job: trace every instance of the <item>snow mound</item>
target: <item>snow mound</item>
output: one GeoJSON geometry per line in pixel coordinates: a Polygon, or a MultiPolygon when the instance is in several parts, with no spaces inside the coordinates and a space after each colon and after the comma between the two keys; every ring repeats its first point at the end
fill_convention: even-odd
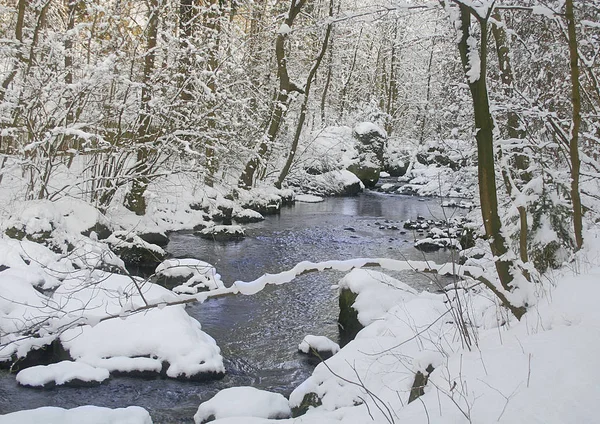
{"type": "Polygon", "coordinates": [[[109,378],[109,371],[101,368],[96,368],[86,364],[69,361],[63,361],[55,364],[36,366],[24,369],[17,374],[16,381],[23,386],[42,387],[50,385],[67,385],[74,382],[78,384],[83,383],[100,383],[109,378]]]}
{"type": "Polygon", "coordinates": [[[308,354],[313,350],[315,350],[318,352],[330,352],[333,354],[338,353],[340,349],[339,345],[328,338],[324,336],[307,335],[299,345],[298,348],[301,352],[308,354]]]}
{"type": "Polygon", "coordinates": [[[151,304],[164,304],[178,299],[175,294],[159,285],[131,277],[97,271],[90,274],[81,271],[65,281],[53,295],[53,300],[73,317],[81,316],[82,321],[88,324],[66,330],[60,337],[61,342],[75,360],[95,366],[105,367],[107,358],[121,358],[110,363],[110,370],[129,372],[134,366],[137,371],[160,370],[163,362],[169,363],[166,375],[173,378],[202,378],[206,374],[211,375],[225,372],[220,351],[213,338],[202,331],[200,323],[186,313],[182,305],[152,308],[137,313],[133,312],[145,306],[147,302],[151,304]],[[123,357],[132,359],[126,362],[123,357]]]}
{"type": "Polygon", "coordinates": [[[221,391],[208,401],[200,405],[197,412],[194,416],[194,420],[196,424],[204,423],[213,419],[217,419],[232,417],[244,417],[240,422],[247,422],[246,417],[265,418],[279,419],[286,418],[291,416],[291,410],[285,397],[280,394],[264,391],[251,387],[232,387],[221,391]]]}
{"type": "Polygon", "coordinates": [[[148,412],[144,409],[137,406],[132,406],[125,408],[114,409],[104,408],[89,405],[67,410],[62,408],[52,407],[45,407],[11,413],[0,417],[0,424],[106,424],[152,424],[152,420],[148,412]]]}

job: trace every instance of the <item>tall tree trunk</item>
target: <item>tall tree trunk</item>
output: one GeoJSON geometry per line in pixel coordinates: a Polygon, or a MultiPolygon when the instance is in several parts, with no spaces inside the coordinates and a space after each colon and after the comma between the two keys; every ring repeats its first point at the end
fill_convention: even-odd
{"type": "Polygon", "coordinates": [[[11,71],[2,83],[2,90],[0,93],[0,101],[3,101],[7,90],[17,74],[18,64],[20,62],[23,60],[22,54],[23,32],[24,20],[25,12],[27,4],[27,0],[19,0],[17,6],[17,18],[15,30],[15,38],[18,42],[19,47],[17,51],[17,55],[16,59],[13,63],[13,66],[11,71]]]}
{"type": "Polygon", "coordinates": [[[146,203],[144,195],[149,181],[148,175],[151,170],[148,163],[151,146],[152,137],[150,133],[152,119],[150,105],[152,98],[151,83],[151,79],[155,66],[158,29],[159,5],[159,0],[149,0],[148,21],[146,30],[147,44],[144,58],[143,77],[141,92],[140,114],[138,118],[137,133],[137,139],[138,141],[136,163],[132,169],[132,186],[125,198],[125,206],[137,215],[144,215],[146,211],[146,203]]]}
{"type": "Polygon", "coordinates": [[[391,135],[393,128],[393,121],[397,110],[396,103],[398,95],[396,68],[396,61],[397,39],[398,27],[397,23],[394,23],[392,42],[390,56],[390,67],[388,80],[389,82],[385,111],[387,115],[385,129],[388,135],[391,135]]]}
{"type": "Polygon", "coordinates": [[[352,80],[355,67],[357,62],[357,58],[360,44],[363,32],[363,28],[362,26],[356,41],[355,48],[352,61],[347,78],[342,88],[340,96],[339,115],[339,120],[341,121],[343,117],[345,110],[348,89],[352,80]]]}
{"type": "MultiPolygon", "coordinates": [[[[506,97],[509,98],[513,95],[513,84],[514,78],[511,65],[506,30],[501,24],[502,19],[498,10],[495,10],[492,16],[495,22],[492,26],[492,33],[494,37],[501,79],[506,97]]],[[[520,230],[519,231],[519,252],[521,261],[526,264],[529,260],[528,253],[528,232],[527,211],[525,205],[519,205],[517,208],[519,215],[520,230]]],[[[525,139],[526,133],[520,127],[519,119],[517,115],[514,111],[508,111],[507,118],[507,134],[510,139],[525,139]]],[[[525,171],[529,166],[529,158],[524,154],[520,151],[516,152],[514,156],[514,166],[520,179],[525,182],[530,181],[530,175],[525,171]]],[[[502,172],[508,195],[513,197],[513,185],[509,174],[510,170],[503,169],[502,172]]],[[[525,272],[525,276],[529,279],[529,274],[525,272]]]]}
{"type": "MultiPolygon", "coordinates": [[[[486,78],[487,54],[487,18],[479,18],[481,32],[480,47],[480,63],[479,74],[475,75],[474,60],[477,54],[475,40],[471,32],[471,8],[456,0],[460,9],[460,20],[462,34],[458,47],[473,101],[476,132],[478,159],[478,177],[481,208],[486,237],[489,241],[491,251],[496,259],[495,265],[502,288],[507,292],[513,291],[512,261],[504,257],[508,250],[503,234],[498,209],[493,139],[493,120],[490,112],[486,78]]],[[[497,295],[504,305],[519,319],[526,311],[525,306],[513,304],[491,281],[485,284],[497,295]]],[[[473,11],[475,17],[479,15],[473,11]]]]}
{"type": "MultiPolygon", "coordinates": [[[[311,86],[323,58],[327,50],[330,36],[332,31],[333,23],[330,19],[326,29],[325,36],[319,53],[312,67],[309,72],[306,83],[304,93],[304,100],[302,104],[299,118],[290,150],[287,157],[286,162],[279,175],[278,179],[275,184],[277,188],[281,188],[283,182],[287,176],[292,165],[299,142],[308,109],[308,103],[311,86]]],[[[329,17],[333,18],[333,0],[330,0],[329,9],[329,17]]]]}
{"type": "MultiPolygon", "coordinates": [[[[23,34],[24,18],[27,4],[27,0],[19,0],[17,6],[17,17],[15,29],[15,38],[18,43],[17,53],[15,59],[12,61],[11,70],[4,80],[2,81],[0,93],[0,102],[4,101],[8,89],[18,72],[19,66],[23,61],[22,49],[23,47],[23,34]]],[[[8,136],[0,135],[0,152],[9,152],[12,142],[12,137],[8,136]]]]}
{"type": "Polygon", "coordinates": [[[212,97],[208,104],[209,112],[207,116],[207,125],[208,133],[205,139],[205,155],[206,161],[205,168],[205,184],[212,188],[214,181],[214,176],[218,167],[215,147],[216,139],[214,134],[217,126],[215,108],[216,110],[216,98],[217,86],[216,75],[219,64],[218,57],[220,45],[221,29],[221,19],[222,15],[221,0],[209,0],[207,5],[209,9],[206,18],[206,27],[212,39],[211,47],[208,55],[207,70],[210,75],[207,85],[211,93],[212,97]]]}
{"type": "Polygon", "coordinates": [[[261,141],[256,154],[251,157],[242,173],[238,182],[239,187],[248,189],[252,187],[254,183],[254,175],[275,139],[279,130],[287,105],[290,93],[294,91],[302,93],[305,91],[298,87],[290,80],[287,67],[287,58],[285,50],[285,44],[288,34],[292,27],[295,19],[305,4],[307,0],[291,0],[291,4],[285,20],[277,35],[275,47],[276,53],[279,84],[279,89],[277,93],[273,110],[266,133],[261,141]]]}
{"type": "Polygon", "coordinates": [[[194,21],[195,13],[194,0],[180,0],[179,16],[180,43],[182,51],[182,55],[180,59],[181,64],[181,68],[180,72],[181,76],[181,87],[180,98],[186,102],[193,100],[193,85],[189,80],[189,76],[192,64],[191,56],[191,52],[189,52],[190,43],[193,33],[194,21]]]}
{"type": "Polygon", "coordinates": [[[582,249],[583,241],[582,208],[579,189],[580,167],[580,163],[578,141],[579,132],[581,121],[581,100],[579,83],[578,46],[576,31],[575,19],[573,7],[573,0],[566,0],[565,7],[566,9],[565,14],[567,22],[568,31],[572,92],[572,120],[571,137],[569,146],[571,166],[571,197],[573,208],[573,217],[576,246],[576,250],[582,249]]]}

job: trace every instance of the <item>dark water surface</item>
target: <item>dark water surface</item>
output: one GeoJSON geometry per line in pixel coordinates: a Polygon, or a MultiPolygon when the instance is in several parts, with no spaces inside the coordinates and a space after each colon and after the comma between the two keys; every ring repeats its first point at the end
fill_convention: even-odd
{"type": "MultiPolygon", "coordinates": [[[[280,286],[271,286],[253,296],[238,295],[211,300],[203,304],[188,306],[188,312],[202,323],[203,330],[215,338],[225,359],[227,374],[223,380],[203,383],[176,381],[164,379],[147,380],[117,377],[97,387],[84,389],[58,388],[47,390],[26,389],[18,386],[13,376],[0,371],[0,413],[46,406],[74,407],[87,404],[110,407],[141,406],[149,410],[155,423],[190,423],[198,405],[223,388],[241,385],[248,385],[289,395],[292,390],[311,374],[313,367],[296,350],[305,334],[324,335],[337,340],[337,292],[331,288],[343,274],[329,271],[304,275],[291,283],[280,286]]],[[[281,272],[304,260],[317,261],[363,257],[386,257],[398,259],[424,259],[424,255],[413,247],[414,234],[401,234],[402,221],[420,216],[443,220],[440,200],[368,193],[353,198],[330,198],[321,203],[300,203],[282,210],[280,215],[267,217],[264,222],[248,225],[246,239],[229,243],[208,241],[187,233],[173,233],[167,250],[176,257],[191,257],[214,264],[227,286],[236,280],[250,281],[264,274],[281,272]]],[[[427,289],[432,286],[426,276],[407,273],[400,275],[401,279],[418,289],[427,289]]],[[[442,251],[425,256],[429,260],[444,262],[450,253],[442,251]]]]}

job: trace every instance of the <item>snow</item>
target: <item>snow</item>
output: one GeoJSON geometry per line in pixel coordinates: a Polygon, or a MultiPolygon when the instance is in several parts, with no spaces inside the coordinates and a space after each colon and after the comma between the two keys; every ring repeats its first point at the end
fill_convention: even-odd
{"type": "Polygon", "coordinates": [[[353,129],[354,132],[359,135],[365,135],[370,133],[374,133],[378,134],[381,138],[387,138],[387,134],[386,131],[377,125],[371,122],[362,122],[355,125],[353,129]]]}
{"type": "Polygon", "coordinates": [[[178,290],[182,291],[186,288],[191,289],[191,293],[196,293],[199,288],[205,288],[209,290],[214,290],[225,287],[220,276],[214,267],[206,262],[195,259],[183,258],[185,259],[168,259],[159,264],[155,271],[156,277],[180,277],[187,280],[182,285],[172,289],[177,292],[178,290]]]}
{"type": "Polygon", "coordinates": [[[298,347],[299,351],[309,354],[311,350],[315,350],[318,352],[330,352],[334,354],[340,351],[340,346],[328,338],[324,336],[306,335],[298,347]]]}
{"type": "Polygon", "coordinates": [[[358,312],[358,318],[360,323],[364,326],[368,325],[382,316],[392,307],[397,304],[412,298],[416,295],[416,291],[404,283],[381,272],[363,269],[354,269],[339,281],[339,289],[348,289],[358,295],[353,306],[358,312]]]}
{"type": "Polygon", "coordinates": [[[44,407],[36,409],[16,412],[0,416],[0,424],[105,424],[152,424],[152,420],[148,412],[142,408],[137,406],[131,406],[126,408],[112,409],[87,405],[71,409],[66,409],[54,407],[44,407]]]}
{"type": "Polygon", "coordinates": [[[381,179],[382,178],[386,178],[390,177],[390,174],[384,171],[381,171],[379,175],[381,179]]]}
{"type": "Polygon", "coordinates": [[[297,202],[310,203],[317,203],[325,201],[322,197],[308,194],[299,194],[301,195],[296,195],[296,198],[295,198],[297,202]]]}
{"type": "Polygon", "coordinates": [[[282,23],[278,31],[278,34],[285,35],[289,34],[291,31],[291,27],[285,23],[282,23]]]}
{"type": "Polygon", "coordinates": [[[231,417],[243,417],[240,422],[246,422],[247,417],[268,418],[286,418],[291,416],[291,410],[285,397],[280,394],[264,391],[251,387],[235,387],[222,390],[207,402],[202,403],[199,407],[197,412],[194,416],[195,423],[198,424],[205,422],[212,416],[216,419],[231,417]]]}
{"type": "Polygon", "coordinates": [[[100,383],[109,378],[109,374],[108,370],[100,368],[96,368],[86,364],[69,361],[63,361],[58,363],[43,366],[43,365],[27,368],[19,372],[16,377],[18,383],[25,386],[42,387],[50,384],[63,385],[71,382],[77,380],[88,383],[93,382],[100,383]]]}
{"type": "Polygon", "coordinates": [[[201,331],[200,323],[188,315],[181,306],[171,306],[160,309],[156,308],[143,313],[133,315],[124,320],[114,319],[103,321],[94,326],[85,326],[68,330],[61,335],[61,341],[72,357],[78,361],[104,367],[104,358],[127,357],[134,359],[147,355],[154,364],[144,357],[139,364],[133,361],[123,364],[115,364],[110,368],[128,372],[133,366],[140,371],[158,368],[164,361],[169,364],[166,373],[167,377],[176,378],[180,377],[192,378],[201,373],[223,373],[224,368],[220,351],[213,338],[201,331]]]}
{"type": "Polygon", "coordinates": [[[89,324],[68,329],[60,335],[61,342],[76,361],[120,371],[130,371],[134,368],[139,371],[161,370],[163,361],[168,363],[167,376],[174,378],[181,377],[193,377],[200,373],[222,373],[224,369],[220,350],[213,338],[202,331],[200,323],[188,315],[182,305],[154,308],[137,313],[132,312],[145,306],[146,302],[154,304],[165,303],[179,299],[174,293],[160,286],[140,279],[98,271],[87,273],[80,271],[64,281],[53,296],[53,300],[73,317],[82,316],[89,324]],[[132,358],[128,360],[120,359],[107,363],[107,358],[132,358]]]}

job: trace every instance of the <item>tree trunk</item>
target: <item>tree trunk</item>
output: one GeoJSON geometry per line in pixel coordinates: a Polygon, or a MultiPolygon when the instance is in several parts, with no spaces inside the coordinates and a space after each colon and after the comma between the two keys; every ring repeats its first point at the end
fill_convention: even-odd
{"type": "Polygon", "coordinates": [[[581,121],[581,102],[579,82],[579,71],[578,60],[579,60],[574,11],[573,8],[573,0],[566,0],[565,6],[568,31],[572,92],[572,120],[571,137],[569,146],[571,166],[571,197],[573,208],[573,216],[576,247],[576,251],[582,248],[583,241],[582,208],[579,189],[580,163],[578,142],[578,138],[581,121]]]}
{"type": "Polygon", "coordinates": [[[215,148],[215,130],[217,126],[215,108],[216,110],[216,96],[217,88],[216,73],[219,65],[218,61],[218,57],[220,45],[221,25],[221,21],[222,14],[220,0],[210,0],[207,5],[209,10],[206,16],[206,20],[205,25],[210,35],[213,39],[211,45],[208,56],[207,70],[210,75],[207,85],[211,93],[212,97],[208,104],[209,111],[207,117],[207,127],[208,133],[205,139],[205,184],[212,188],[214,181],[214,176],[217,170],[217,160],[215,148]]]}
{"type": "Polygon", "coordinates": [[[289,97],[289,93],[295,91],[302,93],[305,91],[298,87],[290,80],[287,67],[287,58],[285,50],[285,43],[289,31],[292,27],[295,19],[305,4],[307,0],[292,0],[288,13],[284,22],[285,26],[278,32],[275,45],[279,83],[279,90],[276,97],[272,114],[268,126],[267,132],[261,141],[257,152],[247,163],[238,182],[239,187],[248,189],[252,187],[254,183],[254,175],[260,165],[262,160],[275,140],[282,121],[289,97]]]}
{"type": "MultiPolygon", "coordinates": [[[[470,28],[471,24],[471,9],[459,2],[462,35],[459,44],[459,49],[461,58],[473,101],[476,132],[478,159],[478,177],[481,208],[486,237],[489,241],[492,253],[496,259],[495,265],[501,285],[505,291],[509,292],[513,290],[512,261],[502,257],[509,251],[502,233],[502,227],[498,211],[497,189],[496,184],[493,139],[493,120],[490,112],[486,81],[487,49],[487,19],[480,18],[481,36],[480,44],[481,48],[479,75],[474,75],[471,61],[477,53],[470,50],[475,48],[470,28]]],[[[519,320],[526,311],[525,306],[513,304],[489,281],[486,285],[501,299],[504,304],[519,320]]]]}
{"type": "Polygon", "coordinates": [[[132,170],[132,186],[125,198],[125,206],[137,215],[144,215],[146,211],[146,203],[144,195],[149,182],[148,175],[150,170],[148,164],[149,156],[151,149],[151,136],[150,132],[152,119],[150,111],[150,103],[152,99],[151,84],[151,77],[155,67],[157,40],[158,32],[159,0],[149,0],[149,11],[148,22],[146,31],[147,41],[147,46],[144,58],[143,77],[141,92],[140,114],[138,120],[137,138],[138,142],[136,163],[132,170]]]}
{"type": "MultiPolygon", "coordinates": [[[[505,94],[509,99],[512,95],[514,78],[511,65],[506,32],[502,25],[492,24],[492,33],[494,37],[501,79],[504,89],[505,94]]],[[[529,262],[528,251],[528,234],[527,211],[525,206],[520,205],[517,208],[519,215],[520,228],[519,233],[519,248],[520,258],[523,263],[529,262]]],[[[524,139],[526,135],[525,131],[520,129],[519,118],[515,112],[509,110],[507,114],[507,134],[510,139],[524,139]]],[[[524,182],[530,181],[530,175],[525,171],[529,166],[529,158],[522,153],[522,148],[514,156],[514,166],[520,179],[524,182]]],[[[508,195],[513,197],[513,189],[512,182],[509,175],[510,170],[502,169],[503,177],[508,195]]],[[[501,23],[502,19],[498,10],[495,10],[492,16],[496,22],[501,23]]],[[[525,275],[529,280],[529,275],[526,271],[525,275]]]]}
{"type": "MultiPolygon", "coordinates": [[[[333,22],[330,20],[327,28],[320,52],[308,74],[304,92],[304,100],[302,106],[293,141],[284,166],[281,171],[275,186],[280,189],[284,180],[287,176],[292,165],[299,142],[308,109],[308,103],[311,86],[314,78],[325,54],[326,53],[333,25],[333,22]]],[[[329,11],[329,17],[333,18],[333,0],[330,0],[329,11]]]]}

